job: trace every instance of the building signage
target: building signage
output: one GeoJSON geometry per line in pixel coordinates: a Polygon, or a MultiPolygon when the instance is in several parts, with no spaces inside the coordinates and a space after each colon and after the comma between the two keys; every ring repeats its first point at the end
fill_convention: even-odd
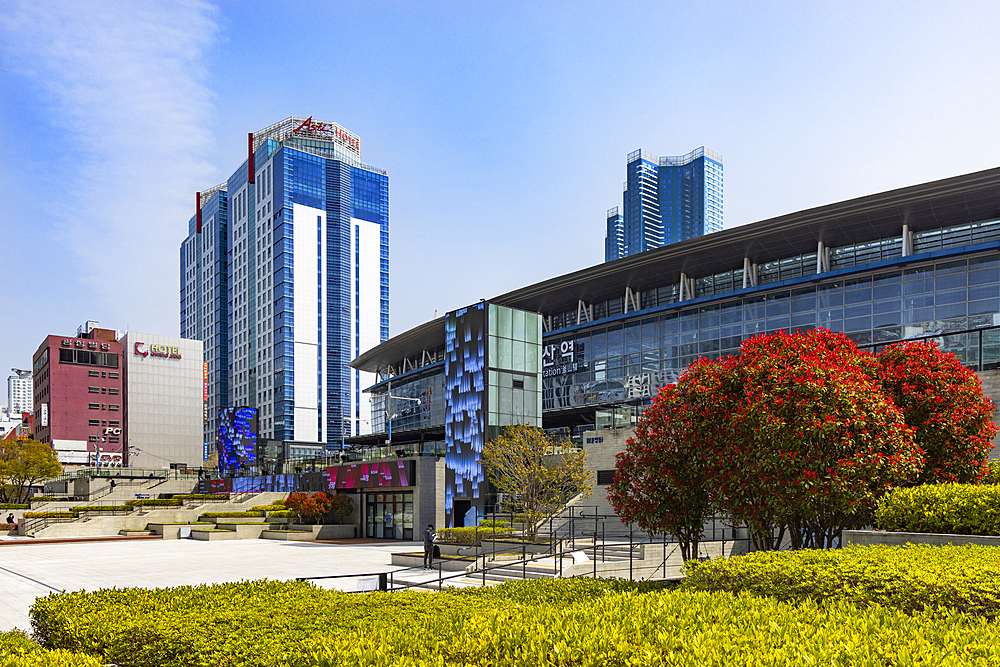
{"type": "Polygon", "coordinates": [[[89,460],[89,465],[96,465],[100,467],[122,467],[123,463],[123,454],[120,452],[100,452],[98,461],[98,456],[97,452],[89,452],[88,456],[89,460]]]}
{"type": "MultiPolygon", "coordinates": [[[[209,389],[209,362],[203,362],[203,424],[206,425],[209,423],[209,409],[208,405],[209,389]]],[[[208,454],[206,449],[205,460],[208,460],[208,454]]]]}
{"type": "Polygon", "coordinates": [[[324,473],[328,481],[329,490],[398,487],[406,487],[413,486],[415,482],[415,462],[411,460],[405,461],[390,461],[354,464],[330,467],[324,473]]]}
{"type": "Polygon", "coordinates": [[[121,435],[122,431],[121,427],[104,427],[104,435],[114,435],[116,436],[121,435]]]}
{"type": "Polygon", "coordinates": [[[182,357],[178,346],[171,346],[159,344],[150,344],[147,349],[142,349],[146,344],[142,342],[136,342],[134,345],[134,355],[145,357],[150,356],[177,359],[181,359],[182,357]]]}
{"type": "Polygon", "coordinates": [[[542,350],[542,377],[550,377],[587,369],[576,361],[575,340],[565,340],[560,343],[545,345],[542,350]]]}
{"type": "Polygon", "coordinates": [[[657,372],[640,373],[623,377],[603,379],[579,383],[573,383],[573,376],[556,377],[548,381],[544,388],[552,390],[543,394],[543,410],[547,410],[594,404],[610,404],[651,398],[657,394],[660,389],[668,384],[676,383],[678,375],[675,370],[664,370],[657,372]]]}
{"type": "Polygon", "coordinates": [[[84,348],[96,350],[98,348],[103,351],[110,351],[110,344],[106,342],[99,343],[91,340],[77,339],[64,339],[60,342],[62,347],[73,347],[82,349],[84,348]]]}
{"type": "Polygon", "coordinates": [[[324,135],[324,138],[331,138],[355,152],[360,153],[360,142],[359,138],[334,124],[316,121],[315,122],[311,116],[293,130],[293,133],[311,133],[324,135]]]}
{"type": "Polygon", "coordinates": [[[49,406],[47,402],[45,403],[41,403],[40,420],[41,418],[41,427],[47,427],[49,419],[49,406]]]}

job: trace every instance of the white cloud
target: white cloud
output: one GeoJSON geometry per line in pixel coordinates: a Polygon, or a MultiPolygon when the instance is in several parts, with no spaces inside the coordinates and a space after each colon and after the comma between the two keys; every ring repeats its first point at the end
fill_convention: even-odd
{"type": "Polygon", "coordinates": [[[37,230],[66,245],[73,267],[61,267],[99,296],[101,311],[117,320],[101,323],[114,328],[128,323],[167,334],[177,332],[178,247],[193,209],[193,192],[210,186],[217,171],[206,159],[214,139],[208,129],[215,104],[202,59],[217,39],[216,8],[198,0],[165,3],[120,1],[8,2],[0,12],[0,33],[6,34],[6,65],[20,73],[48,108],[21,111],[34,115],[65,143],[63,158],[75,163],[60,174],[60,182],[37,185],[51,219],[37,221],[37,230]]]}

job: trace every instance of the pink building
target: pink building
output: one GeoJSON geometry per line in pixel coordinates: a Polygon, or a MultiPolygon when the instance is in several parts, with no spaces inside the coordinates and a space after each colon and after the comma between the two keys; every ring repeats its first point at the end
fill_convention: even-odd
{"type": "Polygon", "coordinates": [[[49,335],[41,344],[33,357],[34,399],[34,439],[52,444],[63,464],[92,465],[96,462],[95,452],[100,451],[102,465],[122,464],[126,439],[124,432],[124,386],[122,376],[122,344],[116,341],[114,330],[92,328],[89,323],[74,337],[49,335]]]}

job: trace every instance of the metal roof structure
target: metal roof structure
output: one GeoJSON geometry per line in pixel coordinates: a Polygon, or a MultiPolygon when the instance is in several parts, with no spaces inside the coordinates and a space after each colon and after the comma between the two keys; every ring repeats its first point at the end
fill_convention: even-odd
{"type": "MultiPolygon", "coordinates": [[[[801,211],[709,234],[548,279],[486,300],[492,303],[548,314],[575,310],[580,301],[591,303],[620,297],[628,287],[637,292],[679,283],[682,273],[689,277],[707,276],[743,267],[745,257],[757,265],[816,251],[819,241],[829,248],[900,236],[904,225],[911,231],[918,232],[1000,217],[1000,167],[978,172],[894,190],[801,211]]],[[[444,318],[438,318],[398,335],[359,356],[350,366],[362,370],[375,372],[444,345],[444,318]]]]}

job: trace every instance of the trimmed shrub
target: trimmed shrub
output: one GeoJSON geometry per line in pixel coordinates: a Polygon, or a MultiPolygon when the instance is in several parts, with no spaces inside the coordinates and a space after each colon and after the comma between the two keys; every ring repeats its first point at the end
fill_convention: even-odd
{"type": "Polygon", "coordinates": [[[986,463],[986,471],[982,483],[992,485],[1000,485],[1000,460],[991,460],[986,463]]]}
{"type": "Polygon", "coordinates": [[[227,493],[221,493],[217,494],[173,494],[172,499],[189,500],[205,500],[228,501],[231,496],[227,493]]]}
{"type": "Polygon", "coordinates": [[[12,504],[9,503],[5,504],[0,504],[0,509],[5,510],[21,510],[30,509],[30,504],[12,504]]]}
{"type": "Polygon", "coordinates": [[[124,504],[129,506],[138,507],[178,507],[182,506],[181,500],[173,499],[134,499],[132,500],[126,500],[124,504]]]}
{"type": "Polygon", "coordinates": [[[881,498],[875,513],[876,526],[881,530],[924,533],[940,533],[966,535],[1000,535],[1000,486],[992,485],[950,484],[930,484],[907,488],[898,488],[881,498]]]}
{"type": "Polygon", "coordinates": [[[911,545],[901,547],[853,545],[839,550],[805,550],[789,552],[759,552],[727,559],[717,559],[705,562],[690,561],[683,566],[687,576],[680,587],[690,591],[722,591],[769,596],[788,602],[844,600],[862,607],[879,605],[910,613],[941,607],[994,619],[1000,616],[1000,550],[994,547],[911,545]]]}
{"type": "Polygon", "coordinates": [[[297,516],[295,512],[285,509],[280,510],[268,511],[266,516],[273,518],[293,518],[297,516]]]}
{"type": "Polygon", "coordinates": [[[260,511],[233,511],[231,512],[208,512],[200,514],[200,518],[230,518],[253,517],[264,517],[264,512],[260,511]]]}
{"type": "Polygon", "coordinates": [[[24,519],[33,518],[76,518],[78,513],[72,511],[61,512],[57,511],[51,512],[24,512],[24,519]]]}
{"type": "Polygon", "coordinates": [[[0,633],[0,667],[104,667],[104,662],[90,656],[72,653],[61,649],[51,650],[44,649],[37,643],[28,638],[23,632],[15,630],[10,632],[0,633]]]}
{"type": "Polygon", "coordinates": [[[259,506],[252,506],[251,509],[253,511],[262,511],[267,512],[280,511],[284,511],[285,509],[284,505],[263,505],[259,506]]]}
{"type": "Polygon", "coordinates": [[[87,511],[92,512],[125,512],[134,510],[133,506],[125,505],[108,505],[106,506],[76,506],[69,509],[75,512],[83,512],[87,511]]]}
{"type": "Polygon", "coordinates": [[[0,523],[0,530],[15,530],[17,526],[16,524],[12,523],[0,523]]]}
{"type": "Polygon", "coordinates": [[[504,520],[497,520],[485,518],[480,519],[478,525],[481,527],[488,527],[505,528],[509,527],[510,523],[504,520]]]}
{"type": "Polygon", "coordinates": [[[102,662],[131,667],[199,665],[322,667],[357,665],[364,667],[403,667],[514,665],[530,667],[632,665],[748,665],[991,665],[1000,663],[1000,639],[992,621],[942,608],[909,614],[877,604],[862,610],[842,598],[819,605],[811,601],[792,603],[745,594],[660,590],[650,585],[589,580],[527,581],[430,595],[417,592],[352,594],[316,588],[303,582],[262,581],[169,589],[116,589],[51,595],[37,600],[31,612],[33,628],[43,645],[98,656],[102,662]]]}
{"type": "Polygon", "coordinates": [[[446,528],[440,529],[436,532],[438,541],[442,543],[447,543],[471,546],[477,544],[484,539],[493,539],[513,536],[514,532],[511,528],[502,528],[498,527],[495,531],[491,528],[487,527],[461,527],[459,528],[446,528]]]}

